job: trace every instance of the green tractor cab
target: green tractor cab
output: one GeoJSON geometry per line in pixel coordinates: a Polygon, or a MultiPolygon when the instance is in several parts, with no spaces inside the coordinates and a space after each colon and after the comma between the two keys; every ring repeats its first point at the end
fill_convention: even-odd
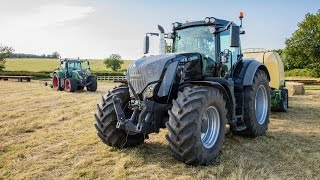
{"type": "Polygon", "coordinates": [[[52,88],[58,91],[64,90],[68,92],[74,92],[78,90],[83,90],[85,86],[86,87],[88,91],[95,92],[97,88],[97,82],[96,77],[91,74],[90,68],[89,61],[85,60],[79,60],[63,59],[65,60],[60,60],[60,67],[56,70],[50,75],[52,79],[52,88]]]}

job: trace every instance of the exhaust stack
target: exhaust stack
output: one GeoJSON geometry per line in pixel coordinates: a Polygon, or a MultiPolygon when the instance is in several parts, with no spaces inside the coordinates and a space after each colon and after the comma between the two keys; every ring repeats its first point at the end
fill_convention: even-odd
{"type": "Polygon", "coordinates": [[[166,54],[166,42],[164,37],[165,35],[164,28],[162,26],[158,25],[159,33],[159,55],[163,55],[166,54]]]}

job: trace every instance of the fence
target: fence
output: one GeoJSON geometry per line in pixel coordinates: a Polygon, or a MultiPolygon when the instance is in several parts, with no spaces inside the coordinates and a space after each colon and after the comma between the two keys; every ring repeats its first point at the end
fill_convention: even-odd
{"type": "Polygon", "coordinates": [[[119,81],[126,80],[125,77],[126,76],[97,76],[97,80],[100,81],[119,81]]]}

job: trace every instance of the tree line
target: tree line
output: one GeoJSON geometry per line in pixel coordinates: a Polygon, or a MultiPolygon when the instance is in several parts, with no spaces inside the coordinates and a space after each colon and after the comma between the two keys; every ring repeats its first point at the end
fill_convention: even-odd
{"type": "Polygon", "coordinates": [[[59,58],[59,56],[58,52],[54,52],[51,54],[45,54],[39,55],[33,54],[17,53],[10,53],[8,57],[9,58],[48,58],[55,59],[59,58]]]}

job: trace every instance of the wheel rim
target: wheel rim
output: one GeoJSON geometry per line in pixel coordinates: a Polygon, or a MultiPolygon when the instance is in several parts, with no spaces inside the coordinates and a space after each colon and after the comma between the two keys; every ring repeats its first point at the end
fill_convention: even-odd
{"type": "Polygon", "coordinates": [[[263,124],[265,123],[268,109],[268,101],[266,87],[265,89],[264,85],[260,85],[258,88],[255,98],[255,111],[257,122],[262,125],[263,124]]]}
{"type": "Polygon", "coordinates": [[[201,130],[201,141],[205,148],[209,148],[213,147],[217,140],[219,135],[220,127],[220,116],[219,112],[216,107],[212,106],[211,106],[209,107],[208,107],[202,117],[201,130]]]}
{"type": "Polygon", "coordinates": [[[67,80],[65,82],[65,90],[68,91],[70,90],[70,82],[71,81],[67,80]]]}
{"type": "Polygon", "coordinates": [[[54,89],[57,89],[59,85],[58,81],[58,77],[55,75],[53,78],[53,85],[54,89]]]}

